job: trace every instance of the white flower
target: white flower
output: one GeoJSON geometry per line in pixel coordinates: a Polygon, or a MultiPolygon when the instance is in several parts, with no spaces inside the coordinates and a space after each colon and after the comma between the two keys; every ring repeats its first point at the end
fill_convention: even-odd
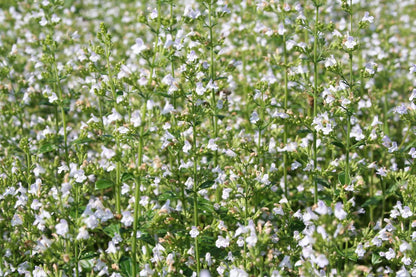
{"type": "Polygon", "coordinates": [[[123,64],[122,63],[120,70],[120,71],[117,76],[117,79],[121,79],[127,77],[129,77],[132,73],[130,69],[130,68],[123,64]]]}
{"type": "Polygon", "coordinates": [[[121,223],[125,225],[126,227],[130,227],[132,225],[133,221],[134,220],[132,215],[130,211],[124,211],[123,213],[122,211],[122,216],[121,223]]]}
{"type": "Polygon", "coordinates": [[[252,124],[256,124],[260,119],[258,113],[254,111],[251,115],[250,120],[250,121],[252,124]]]}
{"type": "Polygon", "coordinates": [[[233,151],[231,149],[227,149],[225,152],[226,155],[230,157],[234,157],[233,158],[237,156],[237,154],[233,151]]]}
{"type": "Polygon", "coordinates": [[[362,258],[366,252],[366,251],[361,243],[360,242],[357,246],[356,250],[355,251],[355,252],[359,258],[362,258]]]}
{"type": "Polygon", "coordinates": [[[210,89],[208,90],[212,89],[215,90],[215,91],[219,89],[219,88],[215,82],[213,82],[212,78],[208,83],[206,87],[206,89],[210,89]]]}
{"type": "Polygon", "coordinates": [[[387,175],[387,170],[384,168],[378,168],[377,172],[376,173],[376,174],[381,176],[384,177],[387,175]]]}
{"type": "Polygon", "coordinates": [[[83,183],[86,179],[87,181],[87,176],[86,178],[84,170],[80,169],[80,170],[75,171],[73,175],[73,178],[74,176],[76,182],[79,183],[83,183]]]}
{"type": "Polygon", "coordinates": [[[413,89],[410,98],[409,96],[409,101],[413,101],[414,98],[415,100],[416,96],[416,89],[413,89]]]}
{"type": "Polygon", "coordinates": [[[329,262],[325,255],[321,254],[316,258],[316,260],[315,261],[320,268],[323,268],[329,264],[329,262]]]}
{"type": "Polygon", "coordinates": [[[396,255],[395,251],[391,248],[389,248],[389,251],[385,252],[385,258],[388,260],[390,260],[396,257],[396,255]]]}
{"type": "Polygon", "coordinates": [[[185,140],[183,148],[182,147],[183,152],[188,154],[189,152],[190,149],[191,151],[192,145],[186,140],[185,140]]]}
{"type": "Polygon", "coordinates": [[[204,89],[202,82],[198,82],[196,85],[196,93],[201,96],[205,93],[206,89],[205,87],[204,89]]]}
{"type": "Polygon", "coordinates": [[[211,275],[209,271],[205,269],[203,269],[202,271],[201,269],[200,276],[201,277],[211,277],[211,275]]]}
{"type": "Polygon", "coordinates": [[[374,17],[369,15],[369,12],[365,12],[364,16],[361,21],[363,22],[367,22],[372,23],[374,22],[374,17]]]}
{"type": "Polygon", "coordinates": [[[285,25],[281,23],[280,25],[279,23],[278,30],[278,34],[280,35],[284,35],[287,31],[284,26],[285,25]]]}
{"type": "Polygon", "coordinates": [[[133,125],[135,127],[139,127],[141,124],[141,111],[139,110],[135,110],[131,115],[130,121],[133,125]]]}
{"type": "Polygon", "coordinates": [[[187,63],[192,63],[198,59],[198,57],[195,52],[196,51],[192,50],[188,53],[187,58],[187,63]]]}
{"type": "Polygon", "coordinates": [[[416,148],[414,147],[412,147],[409,152],[408,154],[412,156],[410,157],[414,158],[412,159],[416,158],[416,148]]]}
{"type": "Polygon", "coordinates": [[[208,143],[207,148],[213,151],[219,150],[218,149],[218,147],[216,143],[215,144],[215,139],[210,139],[208,143]]]}
{"type": "Polygon", "coordinates": [[[35,266],[35,268],[32,273],[33,277],[47,277],[47,274],[46,273],[41,267],[35,266]]]}
{"type": "Polygon", "coordinates": [[[79,229],[78,234],[76,238],[78,240],[85,240],[89,239],[90,236],[85,226],[84,226],[80,228],[79,229]]]}
{"type": "Polygon", "coordinates": [[[55,14],[53,14],[51,18],[51,21],[54,23],[58,23],[61,19],[55,14]]]}
{"type": "Polygon", "coordinates": [[[12,219],[11,224],[14,228],[14,226],[22,225],[23,223],[22,219],[21,218],[18,214],[14,214],[13,218],[12,219]]]}
{"type": "Polygon", "coordinates": [[[114,242],[113,241],[109,241],[108,243],[108,247],[105,252],[109,254],[113,254],[117,253],[117,249],[114,242]]]}
{"type": "Polygon", "coordinates": [[[344,46],[345,45],[347,49],[353,49],[357,44],[357,43],[354,38],[355,37],[349,36],[348,36],[346,41],[344,42],[344,46]]]}
{"type": "Polygon", "coordinates": [[[217,239],[215,244],[217,248],[225,248],[229,246],[230,242],[228,238],[225,238],[221,236],[218,236],[218,239],[217,239]]]}
{"type": "Polygon", "coordinates": [[[142,39],[141,38],[137,38],[135,43],[131,48],[133,52],[133,54],[137,55],[141,53],[143,51],[147,49],[147,48],[142,39]]]}
{"type": "Polygon", "coordinates": [[[337,202],[335,206],[334,214],[336,218],[337,217],[340,220],[342,220],[346,218],[347,214],[344,210],[343,208],[343,204],[341,202],[337,202]]]}
{"type": "Polygon", "coordinates": [[[65,219],[61,219],[59,223],[55,226],[57,234],[63,236],[64,238],[67,234],[69,230],[69,227],[67,221],[65,219]]]}
{"type": "Polygon", "coordinates": [[[244,270],[239,268],[233,267],[230,272],[230,277],[248,277],[249,275],[244,270]]]}
{"type": "Polygon", "coordinates": [[[45,17],[42,17],[42,18],[39,23],[42,27],[46,25],[48,22],[45,17]]]}
{"type": "Polygon", "coordinates": [[[331,56],[326,59],[325,62],[325,67],[328,67],[326,68],[334,66],[338,63],[337,62],[332,54],[331,56]]]}
{"type": "Polygon", "coordinates": [[[321,215],[329,214],[328,213],[328,208],[322,200],[319,200],[317,204],[317,208],[314,211],[321,215]]]}
{"type": "Polygon", "coordinates": [[[92,62],[97,62],[100,58],[100,56],[94,52],[92,52],[89,58],[92,62]]]}
{"type": "Polygon", "coordinates": [[[197,228],[198,227],[192,226],[191,231],[188,233],[190,234],[192,238],[196,238],[199,234],[200,233],[197,228]]]}
{"type": "Polygon", "coordinates": [[[184,13],[184,17],[188,17],[194,19],[199,18],[197,17],[201,16],[201,12],[197,9],[195,10],[194,11],[190,5],[187,5],[185,8],[184,13]]]}
{"type": "Polygon", "coordinates": [[[373,62],[368,62],[370,63],[366,63],[365,66],[365,71],[371,75],[375,74],[377,66],[378,66],[377,64],[373,62]]]}
{"type": "Polygon", "coordinates": [[[247,237],[245,241],[246,241],[248,247],[254,247],[256,244],[258,240],[258,239],[255,233],[253,232],[251,232],[250,236],[247,237]]]}
{"type": "Polygon", "coordinates": [[[127,127],[121,126],[116,130],[121,134],[125,134],[129,132],[129,129],[127,127]]]}
{"type": "Polygon", "coordinates": [[[108,115],[106,124],[104,125],[110,124],[116,121],[122,120],[122,116],[119,114],[115,108],[112,109],[112,114],[108,115]]]}
{"type": "Polygon", "coordinates": [[[364,137],[363,132],[359,125],[358,124],[354,126],[351,130],[350,134],[350,138],[354,138],[358,141],[359,141],[365,138],[365,135],[364,137]]]}

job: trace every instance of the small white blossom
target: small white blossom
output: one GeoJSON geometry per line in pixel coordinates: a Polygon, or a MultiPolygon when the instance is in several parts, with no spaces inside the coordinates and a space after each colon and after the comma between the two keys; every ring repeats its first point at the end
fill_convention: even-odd
{"type": "Polygon", "coordinates": [[[357,45],[357,43],[354,38],[355,37],[349,36],[348,36],[345,42],[344,43],[344,44],[346,48],[351,50],[352,49],[357,45]]]}

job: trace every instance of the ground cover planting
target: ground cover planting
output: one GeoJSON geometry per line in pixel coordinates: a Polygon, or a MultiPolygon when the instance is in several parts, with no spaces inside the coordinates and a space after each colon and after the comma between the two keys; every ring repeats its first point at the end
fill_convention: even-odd
{"type": "Polygon", "coordinates": [[[0,276],[109,276],[113,277],[162,276],[416,276],[416,167],[414,163],[416,156],[416,1],[309,0],[305,1],[277,0],[175,0],[134,1],[124,0],[2,0],[0,7],[0,276]]]}

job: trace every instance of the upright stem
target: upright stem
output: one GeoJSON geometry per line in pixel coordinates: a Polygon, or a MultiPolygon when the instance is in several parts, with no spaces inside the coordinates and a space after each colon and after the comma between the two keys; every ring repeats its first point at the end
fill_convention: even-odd
{"type": "MultiPolygon", "coordinates": [[[[114,83],[113,74],[111,70],[111,67],[109,59],[110,55],[111,55],[110,50],[110,46],[106,45],[106,56],[107,72],[110,86],[113,98],[113,103],[114,109],[118,112],[119,112],[119,108],[117,102],[117,96],[115,87],[114,83]]],[[[116,175],[115,194],[116,210],[117,214],[121,214],[121,187],[120,189],[121,183],[120,177],[121,175],[121,163],[120,158],[119,156],[117,161],[116,168],[116,175]]],[[[120,150],[120,141],[118,136],[116,134],[116,144],[117,152],[121,151],[120,150]]],[[[116,126],[118,129],[118,122],[116,126]]]]}
{"type": "MultiPolygon", "coordinates": [[[[137,166],[139,171],[139,175],[137,178],[137,182],[135,188],[135,194],[134,213],[133,226],[132,249],[132,276],[136,277],[137,273],[137,240],[138,218],[141,212],[139,201],[140,201],[140,192],[142,177],[142,169],[144,145],[144,129],[146,121],[146,99],[143,99],[141,110],[141,124],[139,128],[139,138],[138,155],[137,166]]],[[[158,23],[154,46],[154,49],[150,73],[148,81],[148,86],[152,85],[156,57],[158,49],[159,33],[161,22],[161,0],[158,0],[158,23]]]]}
{"type": "MultiPolygon", "coordinates": [[[[349,185],[350,179],[350,161],[349,157],[350,147],[350,143],[351,121],[351,115],[349,109],[347,108],[347,123],[346,144],[346,155],[345,176],[345,183],[349,185]]],[[[350,72],[349,89],[349,93],[348,97],[351,97],[353,94],[353,58],[352,49],[349,53],[349,68],[350,72]]],[[[352,34],[353,28],[353,23],[352,18],[353,20],[352,5],[352,0],[350,0],[350,34],[352,34]]]]}
{"type": "MultiPolygon", "coordinates": [[[[285,93],[284,102],[284,108],[285,112],[287,112],[288,106],[288,72],[287,55],[286,40],[286,36],[284,33],[283,37],[283,41],[284,61],[284,66],[285,70],[284,75],[284,95],[285,93]]],[[[288,159],[288,155],[286,150],[283,154],[283,158],[284,166],[283,170],[284,176],[284,183],[285,195],[288,200],[288,186],[287,175],[288,159]]],[[[287,145],[288,130],[288,126],[287,122],[284,126],[284,130],[283,141],[285,148],[287,145]]]]}
{"type": "MultiPolygon", "coordinates": [[[[313,105],[313,117],[315,118],[317,115],[317,108],[318,86],[318,48],[317,50],[318,44],[318,31],[319,9],[319,5],[316,5],[315,15],[315,19],[314,42],[314,82],[313,105]]],[[[313,175],[314,191],[314,203],[316,204],[318,201],[318,187],[316,175],[317,163],[317,133],[314,129],[313,136],[313,151],[314,171],[313,175]]]]}
{"type": "MultiPolygon", "coordinates": [[[[192,151],[194,155],[193,158],[194,159],[193,164],[193,177],[194,181],[193,194],[193,209],[194,215],[193,213],[194,221],[194,226],[197,227],[199,226],[198,217],[198,182],[198,175],[197,177],[198,171],[197,172],[198,163],[197,152],[198,150],[196,149],[197,131],[196,127],[197,121],[196,123],[196,118],[194,115],[194,119],[192,124],[193,130],[193,134],[192,151]]],[[[199,276],[200,272],[199,248],[198,238],[197,235],[194,240],[195,246],[195,254],[197,269],[197,276],[199,276]]],[[[195,108],[194,104],[192,104],[193,106],[192,110],[195,116],[195,108]]]]}
{"type": "Polygon", "coordinates": [[[148,84],[151,85],[153,78],[155,63],[156,59],[156,55],[158,48],[158,44],[160,31],[161,21],[161,0],[158,0],[158,5],[157,9],[158,13],[158,19],[157,23],[156,36],[154,44],[155,51],[152,59],[151,69],[150,73],[149,80],[148,84]]]}
{"type": "Polygon", "coordinates": [[[142,123],[139,129],[139,136],[138,157],[137,166],[139,170],[139,174],[137,180],[135,188],[134,216],[133,227],[132,250],[132,276],[136,277],[137,271],[137,240],[138,218],[141,213],[139,201],[140,201],[141,174],[141,167],[143,160],[143,153],[144,141],[143,137],[144,131],[144,127],[146,116],[146,103],[147,102],[143,101],[141,111],[141,121],[142,123]]]}
{"type": "MultiPolygon", "coordinates": [[[[213,9],[212,4],[213,6],[212,0],[209,0],[208,6],[209,18],[209,26],[210,60],[210,78],[214,83],[215,79],[215,68],[214,49],[213,30],[212,11],[213,9]]],[[[216,94],[214,88],[211,91],[211,107],[213,110],[212,120],[213,130],[213,139],[216,139],[218,136],[218,132],[217,111],[216,94]]],[[[216,200],[218,203],[221,199],[221,187],[217,185],[216,194],[216,200]]],[[[218,150],[215,150],[214,157],[214,169],[218,164],[218,150]]]]}
{"type": "MultiPolygon", "coordinates": [[[[58,70],[56,65],[55,58],[53,62],[53,67],[55,78],[56,86],[58,94],[58,98],[61,112],[61,116],[64,134],[64,141],[65,161],[67,166],[69,167],[69,155],[67,139],[67,124],[63,100],[63,93],[58,70]]],[[[75,226],[76,228],[78,218],[79,200],[78,186],[79,185],[75,184],[75,226]]],[[[79,277],[78,266],[79,260],[78,247],[78,243],[75,239],[74,244],[75,267],[76,265],[75,271],[76,277],[79,277]]]]}

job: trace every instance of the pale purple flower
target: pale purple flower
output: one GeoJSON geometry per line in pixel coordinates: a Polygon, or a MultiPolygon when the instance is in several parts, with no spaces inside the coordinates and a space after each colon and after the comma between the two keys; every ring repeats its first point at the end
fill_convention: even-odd
{"type": "Polygon", "coordinates": [[[317,265],[321,268],[323,268],[329,264],[329,262],[325,255],[323,254],[321,254],[317,256],[315,261],[317,265]]]}
{"type": "Polygon", "coordinates": [[[132,215],[130,211],[123,211],[122,213],[122,217],[121,222],[124,226],[129,227],[132,225],[133,221],[134,220],[132,215]]]}
{"type": "Polygon", "coordinates": [[[325,67],[328,67],[326,68],[334,66],[338,63],[337,62],[332,54],[331,56],[326,59],[325,62],[325,67]]]}
{"type": "Polygon", "coordinates": [[[229,246],[230,242],[231,241],[227,238],[225,238],[219,235],[217,240],[216,240],[215,244],[217,248],[225,248],[229,246]]]}
{"type": "Polygon", "coordinates": [[[230,277],[247,277],[250,275],[242,269],[234,267],[233,267],[230,272],[230,277]]]}
{"type": "Polygon", "coordinates": [[[412,64],[409,69],[409,72],[412,73],[416,73],[416,64],[412,64]]]}
{"type": "Polygon", "coordinates": [[[143,51],[147,49],[147,48],[142,39],[141,38],[137,38],[134,45],[131,48],[133,52],[133,54],[137,55],[141,53],[143,51]]]}
{"type": "Polygon", "coordinates": [[[413,101],[414,98],[415,100],[416,96],[416,89],[413,89],[411,94],[409,98],[409,101],[413,101]]]}
{"type": "Polygon", "coordinates": [[[63,236],[64,238],[67,234],[69,230],[69,227],[67,221],[65,219],[61,219],[59,223],[55,226],[57,234],[63,236]]]}
{"type": "Polygon", "coordinates": [[[388,248],[390,249],[386,252],[385,253],[385,258],[388,260],[390,260],[396,257],[396,253],[395,252],[392,248],[388,248]]]}
{"type": "Polygon", "coordinates": [[[189,233],[192,238],[196,238],[199,234],[200,233],[197,228],[198,227],[193,226],[192,225],[191,230],[189,233]]]}
{"type": "Polygon", "coordinates": [[[357,44],[357,43],[354,38],[355,37],[349,36],[348,36],[345,42],[344,41],[344,46],[345,44],[346,48],[350,50],[354,48],[357,44]]]}
{"type": "Polygon", "coordinates": [[[365,13],[361,21],[364,22],[373,23],[374,21],[374,17],[372,16],[370,16],[369,12],[365,12],[365,13]]]}
{"type": "Polygon", "coordinates": [[[346,218],[347,214],[344,209],[343,204],[341,202],[337,202],[335,206],[334,213],[335,217],[339,219],[340,220],[342,220],[346,218]]]}

